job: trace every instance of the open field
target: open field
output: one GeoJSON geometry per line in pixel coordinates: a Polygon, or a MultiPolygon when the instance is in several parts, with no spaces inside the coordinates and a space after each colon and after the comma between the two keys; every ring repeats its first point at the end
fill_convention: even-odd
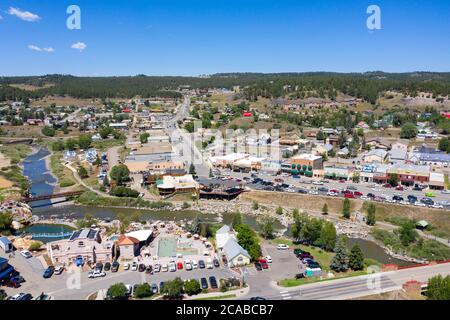
{"type": "Polygon", "coordinates": [[[101,100],[99,99],[80,99],[74,98],[67,96],[48,96],[41,99],[39,99],[32,101],[31,105],[34,106],[49,106],[53,104],[55,104],[58,106],[68,106],[72,105],[79,106],[83,106],[92,105],[100,107],[102,106],[101,100]]]}
{"type": "Polygon", "coordinates": [[[26,84],[10,84],[9,86],[17,88],[22,90],[31,91],[38,91],[36,90],[47,88],[54,87],[54,84],[53,84],[47,83],[49,84],[45,84],[42,86],[38,86],[26,84]]]}

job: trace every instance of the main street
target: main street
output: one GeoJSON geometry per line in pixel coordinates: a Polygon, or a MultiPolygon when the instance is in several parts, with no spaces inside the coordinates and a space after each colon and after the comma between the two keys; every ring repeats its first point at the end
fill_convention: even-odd
{"type": "Polygon", "coordinates": [[[405,282],[413,280],[423,283],[426,283],[428,279],[439,274],[443,276],[450,275],[450,263],[441,264],[417,267],[395,271],[377,273],[354,277],[332,280],[323,281],[292,288],[286,288],[280,287],[273,283],[264,290],[252,291],[252,286],[250,286],[250,293],[242,299],[253,297],[256,294],[270,300],[336,300],[351,299],[393,291],[400,290],[405,282]]]}

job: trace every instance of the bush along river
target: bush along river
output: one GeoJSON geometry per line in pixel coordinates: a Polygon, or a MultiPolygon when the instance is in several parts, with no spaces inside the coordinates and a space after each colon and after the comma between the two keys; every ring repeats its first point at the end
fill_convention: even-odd
{"type": "MultiPolygon", "coordinates": [[[[106,221],[111,221],[122,215],[133,215],[138,216],[140,220],[151,221],[173,221],[183,223],[188,223],[194,219],[198,215],[201,220],[206,223],[212,223],[231,224],[233,217],[233,213],[204,213],[193,210],[184,210],[180,211],[162,210],[158,211],[152,210],[144,210],[128,208],[109,208],[89,207],[73,205],[51,206],[51,201],[40,201],[33,204],[33,215],[40,219],[55,221],[56,224],[34,224],[23,231],[28,234],[36,235],[35,239],[44,242],[48,242],[62,239],[57,235],[63,235],[69,233],[73,228],[63,225],[78,219],[84,218],[86,214],[90,214],[96,218],[106,221]],[[47,236],[51,234],[54,236],[47,236]]],[[[29,178],[31,185],[30,192],[34,195],[38,195],[49,194],[53,192],[57,179],[49,172],[45,158],[51,154],[47,149],[40,149],[38,152],[31,155],[24,160],[24,174],[29,178]]],[[[354,244],[358,244],[361,248],[366,258],[370,258],[378,261],[382,263],[394,263],[400,265],[409,265],[412,263],[396,259],[387,254],[384,249],[372,241],[363,239],[349,239],[349,248],[354,244]]],[[[259,232],[259,225],[256,217],[248,215],[243,215],[243,221],[252,227],[259,232]]],[[[274,226],[275,232],[288,235],[289,231],[281,223],[277,221],[274,226]]]]}

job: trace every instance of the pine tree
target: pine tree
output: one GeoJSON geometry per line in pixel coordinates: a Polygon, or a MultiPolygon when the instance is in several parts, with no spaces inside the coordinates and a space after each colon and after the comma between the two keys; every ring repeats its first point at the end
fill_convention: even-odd
{"type": "Polygon", "coordinates": [[[346,246],[346,241],[344,237],[339,237],[335,248],[335,255],[331,261],[330,266],[331,269],[337,272],[343,272],[347,271],[349,267],[349,263],[348,250],[346,246]]]}
{"type": "Polygon", "coordinates": [[[372,203],[370,203],[367,209],[367,219],[366,221],[367,225],[372,226],[374,226],[376,222],[376,208],[374,204],[372,203]]]}
{"type": "Polygon", "coordinates": [[[365,269],[364,268],[364,257],[360,247],[356,244],[352,247],[352,248],[350,252],[349,259],[349,266],[352,270],[356,271],[365,269]]]}
{"type": "Polygon", "coordinates": [[[323,206],[322,210],[322,214],[324,215],[328,215],[328,206],[326,202],[323,206]]]}
{"type": "Polygon", "coordinates": [[[350,217],[350,202],[348,198],[346,198],[343,203],[343,208],[342,213],[344,218],[349,219],[350,217]]]}

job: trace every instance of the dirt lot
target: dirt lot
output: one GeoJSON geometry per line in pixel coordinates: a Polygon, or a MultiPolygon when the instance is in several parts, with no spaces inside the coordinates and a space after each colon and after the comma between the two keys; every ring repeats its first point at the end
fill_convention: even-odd
{"type": "Polygon", "coordinates": [[[13,183],[1,176],[0,177],[0,189],[2,189],[11,188],[13,185],[13,183]]]}
{"type": "Polygon", "coordinates": [[[102,105],[101,100],[97,99],[79,99],[66,96],[62,97],[58,96],[49,96],[44,98],[36,100],[31,103],[32,106],[48,106],[54,103],[58,106],[67,106],[71,105],[80,106],[92,105],[101,107],[102,105]]]}

